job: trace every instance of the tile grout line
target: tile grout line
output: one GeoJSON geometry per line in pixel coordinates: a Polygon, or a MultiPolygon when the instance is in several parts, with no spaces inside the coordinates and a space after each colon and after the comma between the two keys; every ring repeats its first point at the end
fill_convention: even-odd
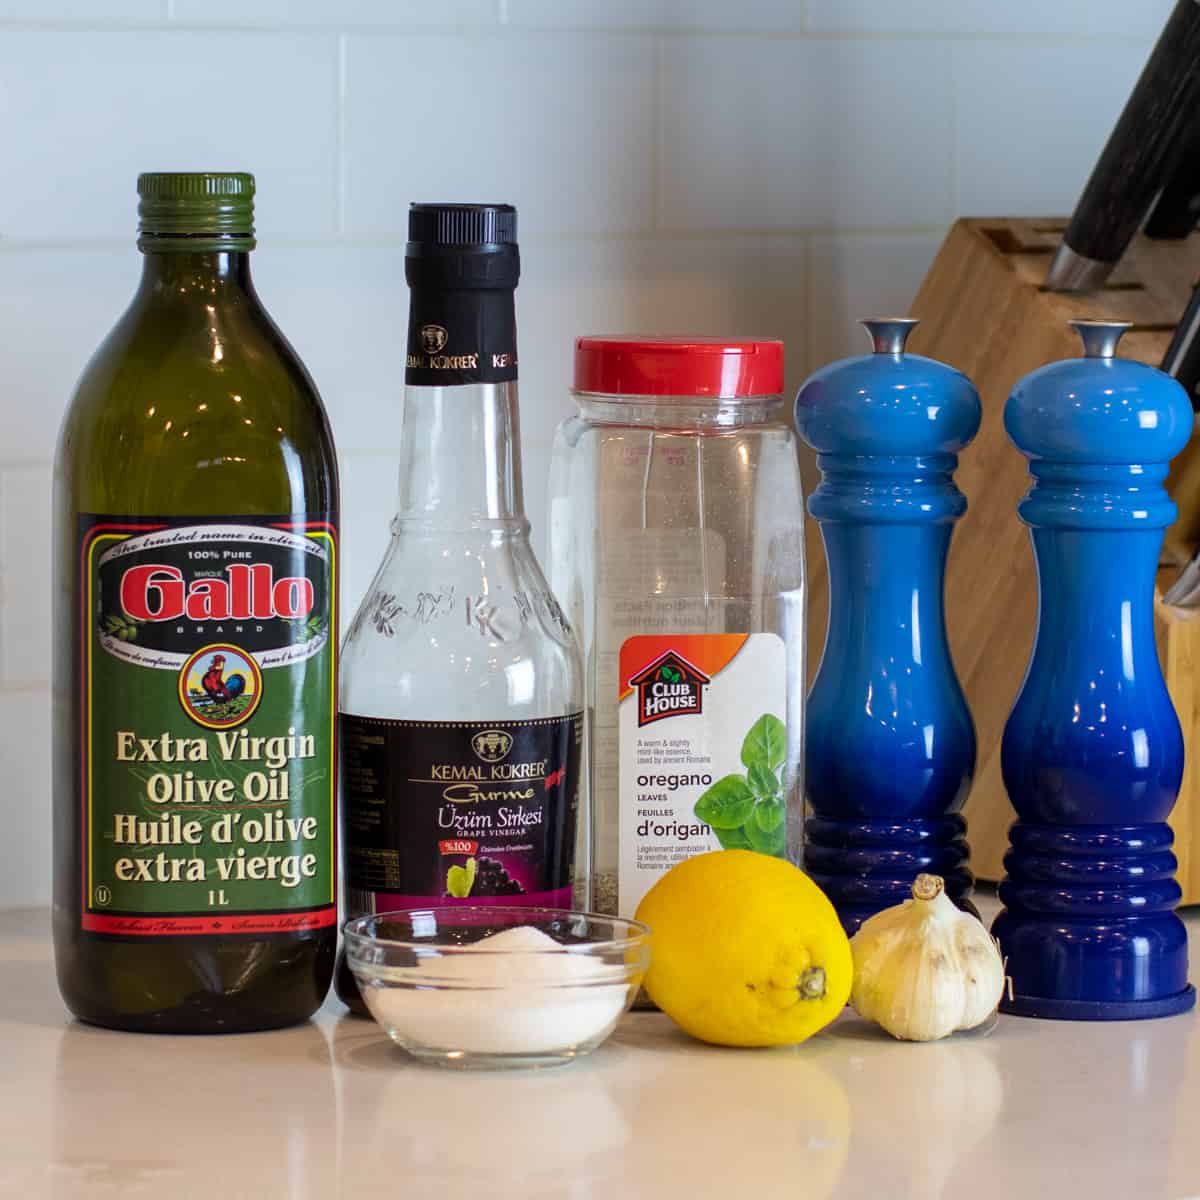
{"type": "MultiPolygon", "coordinates": [[[[14,476],[24,471],[53,472],[53,458],[48,459],[30,460],[0,460],[0,520],[13,508],[12,488],[14,476]]],[[[27,694],[48,691],[50,686],[49,678],[9,678],[9,665],[12,636],[0,636],[0,696],[7,694],[27,694]]],[[[10,561],[4,544],[0,541],[0,615],[15,614],[20,608],[10,590],[11,581],[20,568],[16,559],[10,561]]],[[[42,619],[50,623],[49,611],[43,610],[42,619]]],[[[4,633],[11,633],[6,622],[1,627],[4,633]]]]}
{"type": "Polygon", "coordinates": [[[336,102],[337,112],[336,135],[335,204],[335,223],[338,235],[342,237],[345,233],[347,162],[346,164],[347,75],[348,36],[343,31],[337,38],[336,102]]]}
{"type": "Polygon", "coordinates": [[[805,262],[804,313],[805,322],[803,340],[803,352],[806,365],[813,360],[813,342],[816,335],[815,324],[810,317],[814,307],[814,279],[813,262],[814,254],[813,235],[809,234],[802,239],[805,262]]]}
{"type": "Polygon", "coordinates": [[[51,687],[50,680],[24,680],[0,682],[0,696],[20,694],[49,693],[51,687]]]}
{"type": "Polygon", "coordinates": [[[653,72],[651,83],[653,124],[651,143],[650,229],[657,235],[660,231],[661,215],[660,207],[662,188],[661,172],[663,168],[662,141],[664,114],[662,110],[664,65],[664,44],[661,36],[656,36],[652,42],[653,72]]]}
{"type": "MultiPolygon", "coordinates": [[[[802,359],[801,374],[805,379],[811,370],[812,354],[810,344],[813,335],[814,323],[811,318],[812,308],[813,248],[811,235],[806,235],[800,239],[804,278],[802,296],[804,329],[801,346],[802,359]]],[[[786,344],[785,346],[785,374],[788,368],[786,344]]]]}
{"type": "MultiPolygon", "coordinates": [[[[7,556],[4,552],[4,539],[0,535],[0,692],[7,681],[7,663],[9,655],[9,638],[5,635],[7,622],[4,618],[11,606],[8,595],[9,567],[7,556]]],[[[8,470],[0,467],[0,531],[6,527],[5,515],[9,506],[9,487],[8,470]]]]}
{"type": "Polygon", "coordinates": [[[958,139],[962,117],[957,85],[959,65],[958,56],[952,46],[947,48],[950,99],[949,110],[950,122],[948,152],[950,174],[949,185],[951,210],[950,221],[956,220],[961,212],[961,169],[958,139]]]}
{"type": "MultiPolygon", "coordinates": [[[[800,239],[812,236],[841,237],[912,237],[944,234],[947,222],[898,226],[758,226],[690,229],[666,226],[657,228],[616,231],[565,231],[525,232],[521,241],[539,245],[572,244],[640,243],[650,241],[731,241],[750,237],[800,239]]],[[[399,248],[406,244],[406,233],[398,229],[388,233],[344,233],[339,235],[317,234],[310,236],[274,236],[271,241],[271,250],[321,250],[343,248],[399,248]]],[[[0,238],[0,255],[50,252],[76,253],[125,251],[128,247],[128,238],[115,236],[93,239],[47,238],[24,241],[0,238]]],[[[1039,214],[1045,220],[1057,219],[1065,214],[1039,214]]],[[[990,214],[983,213],[976,216],[985,220],[990,214]]]]}
{"type": "Polygon", "coordinates": [[[979,41],[1046,46],[1101,44],[1136,44],[1151,47],[1157,35],[1152,31],[1141,33],[1126,32],[1078,33],[1055,31],[950,31],[942,29],[897,30],[714,28],[682,26],[514,25],[507,11],[504,23],[497,20],[463,21],[409,28],[401,23],[349,23],[333,21],[305,23],[271,22],[254,23],[181,21],[174,18],[174,0],[167,0],[169,17],[144,21],[117,20],[101,23],[85,21],[0,20],[0,33],[105,33],[138,32],[223,33],[261,35],[371,34],[409,38],[463,34],[465,30],[501,32],[508,36],[557,34],[577,36],[606,36],[731,39],[773,41],[818,41],[927,42],[931,39],[973,42],[979,41]]]}

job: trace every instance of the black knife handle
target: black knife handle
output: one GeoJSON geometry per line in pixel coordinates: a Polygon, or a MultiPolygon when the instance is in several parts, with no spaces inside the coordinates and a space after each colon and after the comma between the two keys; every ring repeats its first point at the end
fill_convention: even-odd
{"type": "Polygon", "coordinates": [[[1154,204],[1143,230],[1148,237],[1158,240],[1175,240],[1186,238],[1193,231],[1200,216],[1200,113],[1195,113],[1179,145],[1179,149],[1166,184],[1154,204]]]}
{"type": "Polygon", "coordinates": [[[1195,411],[1200,405],[1196,392],[1200,386],[1200,285],[1196,286],[1160,365],[1161,370],[1174,377],[1188,391],[1195,411]]]}
{"type": "Polygon", "coordinates": [[[1092,173],[1064,237],[1065,244],[1079,256],[1105,263],[1116,263],[1137,230],[1164,180],[1181,134],[1194,115],[1200,98],[1200,0],[1178,0],[1092,173]]]}

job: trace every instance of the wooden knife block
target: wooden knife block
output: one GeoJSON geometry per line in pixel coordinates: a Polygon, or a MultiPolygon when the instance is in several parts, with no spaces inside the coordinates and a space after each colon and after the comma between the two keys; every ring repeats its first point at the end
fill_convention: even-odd
{"type": "MultiPolygon", "coordinates": [[[[1030,483],[1026,459],[1011,445],[1003,428],[1003,406],[1016,380],[1047,362],[1081,354],[1078,338],[1065,321],[1076,316],[1132,321],[1134,326],[1121,341],[1120,355],[1158,365],[1200,270],[1200,233],[1183,242],[1155,242],[1140,236],[1106,286],[1095,293],[1064,295],[1039,290],[1065,224],[1064,219],[960,219],[950,230],[912,306],[910,314],[922,320],[909,341],[912,351],[945,361],[966,373],[978,387],[984,408],[980,433],[960,458],[956,479],[970,506],[954,533],[946,581],[946,610],[953,657],[974,717],[978,738],[977,774],[965,810],[974,871],[981,879],[1000,879],[1012,812],[1000,775],[1000,743],[1004,725],[1023,679],[1031,651],[1037,604],[1036,572],[1028,531],[1015,512],[1030,483]]],[[[1156,628],[1160,656],[1189,751],[1181,792],[1172,817],[1184,903],[1200,903],[1200,618],[1158,604],[1156,628]]],[[[1160,595],[1200,539],[1200,445],[1194,440],[1172,467],[1167,486],[1180,508],[1180,518],[1168,533],[1160,578],[1160,595]]],[[[821,657],[827,618],[826,565],[818,527],[808,522],[810,574],[809,657],[810,677],[821,657]]]]}

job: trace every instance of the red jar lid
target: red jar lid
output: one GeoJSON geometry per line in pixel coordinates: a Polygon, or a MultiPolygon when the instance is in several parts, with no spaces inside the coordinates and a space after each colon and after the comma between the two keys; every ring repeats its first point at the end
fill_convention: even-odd
{"type": "Polygon", "coordinates": [[[639,396],[649,395],[728,398],[779,395],[784,387],[783,344],[781,340],[641,335],[584,336],[576,339],[574,365],[574,390],[578,392],[639,396]]]}

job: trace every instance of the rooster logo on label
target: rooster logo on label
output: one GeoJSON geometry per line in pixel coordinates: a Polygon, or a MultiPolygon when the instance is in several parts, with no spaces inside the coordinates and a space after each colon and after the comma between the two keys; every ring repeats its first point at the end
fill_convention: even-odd
{"type": "Polygon", "coordinates": [[[229,728],[243,723],[252,715],[262,698],[262,675],[258,664],[252,655],[230,644],[213,644],[200,649],[188,658],[179,673],[179,698],[184,709],[193,720],[207,728],[229,728]]]}

